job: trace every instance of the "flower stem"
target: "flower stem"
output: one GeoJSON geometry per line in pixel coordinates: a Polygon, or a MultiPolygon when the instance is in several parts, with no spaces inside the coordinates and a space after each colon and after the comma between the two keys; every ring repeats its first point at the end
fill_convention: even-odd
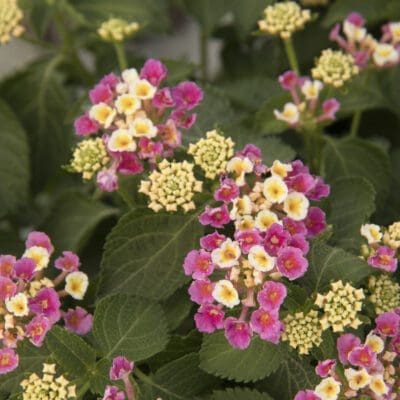
{"type": "Polygon", "coordinates": [[[123,378],[123,381],[125,385],[125,390],[127,397],[128,400],[136,400],[135,390],[133,385],[131,381],[130,380],[129,375],[128,375],[123,378]]]}
{"type": "Polygon", "coordinates": [[[290,38],[283,40],[286,53],[290,66],[291,67],[293,71],[295,71],[297,75],[300,75],[300,71],[298,62],[295,50],[293,44],[292,40],[293,39],[290,38]]]}
{"type": "Polygon", "coordinates": [[[128,65],[125,51],[123,43],[114,43],[114,48],[116,53],[119,66],[120,70],[122,71],[126,69],[127,69],[128,65]]]}
{"type": "Polygon", "coordinates": [[[202,79],[205,81],[209,80],[208,79],[208,35],[203,29],[200,34],[200,64],[202,79]]]}
{"type": "Polygon", "coordinates": [[[360,110],[359,109],[354,115],[352,120],[350,132],[349,136],[351,137],[355,137],[357,136],[361,120],[362,115],[362,111],[360,110]]]}

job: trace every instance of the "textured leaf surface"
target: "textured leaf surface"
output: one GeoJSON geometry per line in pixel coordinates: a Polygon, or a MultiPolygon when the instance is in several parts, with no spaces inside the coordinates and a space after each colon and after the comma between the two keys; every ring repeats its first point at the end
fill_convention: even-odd
{"type": "Polygon", "coordinates": [[[49,215],[41,227],[52,239],[57,249],[64,250],[78,251],[84,247],[91,234],[101,221],[117,214],[117,209],[107,206],[100,202],[96,201],[84,194],[71,191],[61,195],[56,199],[53,207],[49,215]]]}
{"type": "Polygon", "coordinates": [[[292,352],[289,353],[289,349],[287,349],[288,353],[287,357],[281,362],[279,369],[259,385],[266,390],[276,399],[285,400],[292,400],[297,392],[304,389],[314,387],[318,382],[318,378],[315,373],[314,368],[310,365],[306,359],[302,359],[296,354],[292,352]]]}
{"type": "Polygon", "coordinates": [[[29,151],[27,141],[26,134],[13,112],[4,102],[0,100],[0,217],[16,211],[28,198],[30,173],[29,168],[29,151]]]}
{"type": "Polygon", "coordinates": [[[164,299],[170,296],[176,289],[184,284],[187,280],[182,271],[182,264],[187,252],[196,246],[203,231],[201,224],[197,220],[198,214],[181,215],[160,213],[156,214],[147,209],[139,209],[131,212],[122,217],[107,239],[102,262],[102,277],[100,285],[100,295],[118,292],[123,292],[133,294],[152,299],[164,299]]]}
{"type": "Polygon", "coordinates": [[[346,249],[358,250],[362,240],[360,233],[360,228],[363,223],[367,222],[369,218],[375,210],[375,191],[372,185],[366,179],[348,177],[350,178],[341,178],[335,181],[331,186],[331,192],[329,199],[331,206],[328,222],[333,225],[333,235],[332,239],[333,243],[346,249]]]}
{"type": "Polygon", "coordinates": [[[332,247],[318,240],[312,244],[308,257],[309,263],[309,268],[301,283],[311,291],[324,291],[329,285],[330,281],[342,280],[351,282],[355,285],[374,271],[364,260],[341,249],[336,247],[332,247]]]}
{"type": "Polygon", "coordinates": [[[257,337],[254,337],[250,345],[247,349],[243,350],[234,349],[227,341],[223,333],[218,333],[204,336],[203,343],[200,353],[200,367],[207,372],[223,378],[226,378],[240,382],[256,381],[264,378],[276,370],[281,362],[283,357],[279,346],[263,341],[257,337]]]}
{"type": "Polygon", "coordinates": [[[93,334],[105,358],[110,358],[119,355],[123,355],[132,360],[140,361],[150,357],[164,349],[168,341],[167,326],[164,314],[160,306],[141,299],[125,295],[114,295],[102,299],[98,304],[94,315],[93,334]]]}
{"type": "Polygon", "coordinates": [[[50,353],[45,346],[38,348],[34,346],[27,341],[23,341],[18,345],[19,365],[17,369],[11,373],[2,376],[0,380],[0,397],[5,399],[9,397],[1,397],[4,395],[11,392],[15,393],[20,392],[20,382],[25,378],[26,374],[33,373],[33,372],[40,373],[42,370],[42,365],[48,358],[50,353]]]}
{"type": "Polygon", "coordinates": [[[48,179],[53,178],[61,171],[61,165],[66,164],[69,156],[72,136],[64,121],[68,110],[69,103],[66,91],[62,84],[62,79],[57,70],[63,59],[58,56],[47,61],[34,64],[4,82],[1,86],[1,94],[14,110],[18,110],[18,116],[26,130],[30,144],[31,153],[33,183],[34,189],[41,189],[48,179]]]}
{"type": "Polygon", "coordinates": [[[322,173],[329,183],[333,182],[340,177],[361,177],[370,181],[374,187],[377,194],[376,201],[378,205],[382,205],[388,193],[390,181],[390,161],[388,156],[383,149],[367,141],[360,139],[346,139],[342,140],[329,140],[324,149],[322,157],[322,173]]]}
{"type": "Polygon", "coordinates": [[[46,343],[57,363],[70,374],[75,377],[80,378],[87,374],[90,369],[94,366],[96,359],[96,351],[91,347],[80,337],[58,326],[54,326],[53,328],[46,337],[46,343]]]}
{"type": "Polygon", "coordinates": [[[210,400],[273,400],[272,397],[265,393],[262,393],[258,391],[247,388],[230,388],[223,391],[215,391],[212,395],[210,400]]]}
{"type": "Polygon", "coordinates": [[[195,353],[190,353],[165,365],[156,372],[151,378],[153,385],[146,388],[147,395],[146,398],[153,399],[159,396],[164,400],[172,400],[179,399],[183,400],[192,399],[205,390],[210,388],[216,383],[217,379],[201,370],[198,366],[199,364],[199,355],[195,353]]]}

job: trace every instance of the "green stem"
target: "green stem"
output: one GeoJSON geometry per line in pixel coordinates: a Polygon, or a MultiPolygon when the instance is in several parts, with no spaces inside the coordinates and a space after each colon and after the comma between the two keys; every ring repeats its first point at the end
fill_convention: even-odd
{"type": "Polygon", "coordinates": [[[358,132],[361,120],[362,115],[362,111],[360,110],[353,115],[349,136],[352,137],[356,137],[358,132]]]}
{"type": "Polygon", "coordinates": [[[208,79],[208,35],[203,29],[200,35],[200,64],[202,79],[205,81],[209,80],[208,79]]]}
{"type": "Polygon", "coordinates": [[[319,173],[321,160],[322,145],[324,141],[324,137],[323,132],[319,129],[315,129],[309,130],[303,132],[304,136],[305,150],[305,154],[307,162],[311,169],[315,173],[319,173]]]}
{"type": "Polygon", "coordinates": [[[127,191],[122,188],[122,185],[119,185],[119,187],[117,191],[119,195],[128,207],[131,209],[135,208],[135,204],[132,200],[131,197],[127,191]]]}
{"type": "Polygon", "coordinates": [[[83,398],[83,397],[89,389],[90,387],[90,382],[91,381],[87,380],[84,385],[80,387],[77,393],[77,398],[79,399],[83,398]]]}
{"type": "Polygon", "coordinates": [[[138,378],[143,382],[155,388],[156,388],[170,396],[176,399],[182,400],[186,400],[187,399],[170,391],[169,390],[153,381],[149,376],[145,374],[141,371],[135,366],[133,373],[138,378]]]}
{"type": "Polygon", "coordinates": [[[290,38],[283,40],[285,49],[288,59],[291,69],[296,72],[297,75],[300,75],[300,71],[298,62],[295,50],[293,44],[292,40],[293,39],[290,38]]]}
{"type": "Polygon", "coordinates": [[[128,68],[128,64],[124,47],[124,44],[122,43],[114,43],[114,48],[116,53],[119,66],[120,70],[122,71],[128,68]]]}

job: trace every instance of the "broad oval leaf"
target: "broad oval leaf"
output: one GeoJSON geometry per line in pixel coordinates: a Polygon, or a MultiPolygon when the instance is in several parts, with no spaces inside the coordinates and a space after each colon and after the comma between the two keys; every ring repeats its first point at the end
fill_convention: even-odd
{"type": "Polygon", "coordinates": [[[148,358],[164,349],[168,341],[168,336],[167,325],[164,314],[160,306],[143,299],[138,298],[125,295],[113,295],[102,299],[97,305],[94,317],[93,332],[95,338],[104,357],[109,358],[120,355],[124,355],[128,358],[136,361],[140,361],[148,358]]]}
{"type": "MultiPolygon", "coordinates": [[[[206,373],[199,368],[199,355],[196,353],[190,353],[178,359],[166,364],[158,370],[151,378],[152,384],[144,386],[145,392],[144,399],[154,399],[161,396],[163,400],[182,400],[193,399],[202,392],[213,387],[218,380],[214,377],[206,373]]],[[[142,375],[138,375],[139,379],[142,375]]]]}
{"type": "Polygon", "coordinates": [[[366,179],[372,183],[377,194],[376,202],[378,206],[383,204],[388,193],[391,175],[390,172],[390,161],[388,156],[383,149],[372,143],[362,139],[354,138],[348,139],[337,140],[329,139],[323,151],[322,158],[322,167],[321,165],[322,174],[326,179],[330,183],[341,177],[361,177],[366,179]]]}
{"type": "Polygon", "coordinates": [[[184,284],[187,280],[182,270],[182,265],[185,255],[190,249],[195,248],[204,229],[198,221],[198,213],[183,215],[161,213],[157,214],[147,209],[136,209],[122,217],[107,239],[101,267],[101,279],[99,291],[100,296],[111,293],[122,292],[158,300],[167,298],[178,288],[184,284]]]}
{"type": "Polygon", "coordinates": [[[329,199],[331,207],[328,222],[333,225],[333,231],[332,242],[337,246],[358,251],[362,240],[360,233],[360,226],[365,223],[375,210],[375,191],[370,182],[363,178],[345,177],[334,181],[331,186],[331,192],[329,199]]]}
{"type": "Polygon", "coordinates": [[[52,239],[57,249],[62,250],[69,250],[78,252],[84,247],[93,231],[102,220],[116,215],[118,210],[93,199],[82,193],[75,191],[68,191],[57,197],[51,210],[48,216],[40,228],[53,238],[52,239]]]}
{"type": "Polygon", "coordinates": [[[28,197],[30,172],[29,169],[29,152],[26,134],[21,125],[12,111],[4,102],[0,100],[0,217],[16,211],[19,207],[25,203],[28,197]]]}
{"type": "MultiPolygon", "coordinates": [[[[273,400],[272,397],[265,393],[260,392],[253,389],[247,388],[243,388],[229,388],[224,391],[214,391],[212,395],[210,400],[273,400]]],[[[282,381],[280,383],[282,386],[282,381]]]]}
{"type": "Polygon", "coordinates": [[[54,326],[53,328],[46,337],[46,344],[52,355],[60,366],[71,375],[77,378],[81,378],[87,374],[93,367],[96,361],[96,351],[90,346],[80,337],[58,326],[54,326]]]}
{"type": "Polygon", "coordinates": [[[225,378],[239,382],[243,382],[256,381],[264,378],[277,370],[284,356],[280,349],[280,345],[275,345],[262,340],[258,337],[254,337],[249,347],[244,350],[239,350],[234,348],[230,345],[222,332],[204,336],[202,347],[200,353],[200,367],[206,371],[219,377],[225,378]]]}
{"type": "Polygon", "coordinates": [[[330,282],[339,280],[348,281],[356,284],[368,276],[373,272],[373,268],[368,265],[364,260],[339,248],[330,246],[316,239],[312,244],[308,255],[309,267],[307,273],[299,282],[311,292],[320,292],[328,288],[330,282]]]}

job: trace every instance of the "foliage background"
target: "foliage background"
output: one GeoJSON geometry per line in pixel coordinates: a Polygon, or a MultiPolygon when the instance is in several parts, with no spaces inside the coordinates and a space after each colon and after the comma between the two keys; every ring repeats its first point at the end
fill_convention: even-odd
{"type": "MultiPolygon", "coordinates": [[[[96,198],[93,189],[61,169],[68,161],[74,141],[73,121],[87,102],[87,90],[105,73],[118,69],[112,47],[100,41],[95,33],[97,26],[111,15],[141,22],[146,28],[126,46],[130,65],[139,66],[147,56],[152,56],[149,43],[180,33],[185,25],[193,21],[200,27],[197,42],[201,64],[182,59],[164,59],[169,69],[171,83],[184,79],[197,79],[205,90],[205,100],[199,110],[198,122],[186,137],[188,142],[214,127],[220,127],[240,145],[251,142],[262,147],[266,163],[278,159],[289,160],[303,155],[300,139],[274,120],[272,110],[283,103],[282,92],[277,83],[277,76],[288,68],[281,42],[274,38],[260,38],[252,34],[263,9],[272,0],[163,0],[23,0],[29,41],[41,49],[40,57],[27,66],[19,67],[0,81],[0,253],[18,253],[22,251],[24,233],[33,228],[47,231],[57,248],[79,252],[85,272],[89,273],[92,283],[84,305],[95,311],[94,331],[87,341],[58,328],[53,330],[42,350],[26,345],[21,349],[21,365],[16,372],[0,379],[0,398],[17,393],[22,374],[40,367],[49,354],[88,391],[85,398],[96,398],[104,388],[111,357],[121,352],[138,362],[141,398],[230,400],[265,399],[290,399],[298,389],[313,385],[312,358],[301,360],[283,344],[276,347],[256,339],[248,350],[242,352],[231,349],[220,334],[202,337],[193,330],[192,317],[193,310],[185,289],[187,280],[181,272],[182,258],[194,246],[202,232],[196,214],[180,215],[154,214],[144,208],[145,200],[136,193],[137,178],[129,178],[123,182],[121,194],[96,198]],[[220,69],[211,75],[209,68],[216,60],[207,56],[207,46],[214,37],[218,39],[220,69]]],[[[294,290],[290,300],[301,305],[312,291],[325,288],[331,278],[346,278],[359,283],[371,272],[357,257],[360,243],[358,227],[369,218],[380,224],[387,224],[400,219],[400,131],[400,68],[371,72],[367,85],[361,76],[336,95],[343,101],[339,119],[329,129],[329,136],[322,153],[321,173],[332,186],[332,194],[324,206],[333,229],[325,239],[315,243],[310,254],[311,267],[303,290],[294,290]],[[352,114],[361,110],[363,114],[358,138],[347,138],[352,114]]],[[[319,9],[320,17],[294,38],[302,72],[308,71],[321,50],[329,46],[328,33],[333,23],[343,20],[350,11],[357,10],[365,16],[372,31],[388,20],[400,20],[400,2],[396,0],[336,0],[328,9],[319,9]]],[[[328,356],[333,347],[331,336],[326,338],[316,357],[328,356]]]]}

